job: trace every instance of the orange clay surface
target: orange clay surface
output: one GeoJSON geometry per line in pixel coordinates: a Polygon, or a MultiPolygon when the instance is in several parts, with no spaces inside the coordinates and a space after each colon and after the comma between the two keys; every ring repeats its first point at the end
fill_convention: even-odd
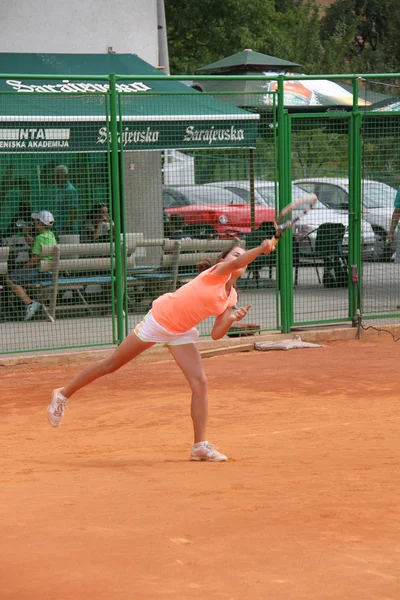
{"type": "Polygon", "coordinates": [[[384,335],[369,339],[331,342],[318,349],[232,354],[204,360],[210,386],[211,413],[209,438],[232,458],[228,463],[189,463],[191,436],[188,391],[183,377],[172,361],[133,363],[77,393],[70,402],[62,427],[53,430],[46,422],[46,407],[50,390],[66,381],[83,363],[46,367],[34,366],[1,367],[0,434],[2,453],[0,468],[0,600],[144,600],[163,599],[194,600],[400,600],[400,346],[384,335]]]}

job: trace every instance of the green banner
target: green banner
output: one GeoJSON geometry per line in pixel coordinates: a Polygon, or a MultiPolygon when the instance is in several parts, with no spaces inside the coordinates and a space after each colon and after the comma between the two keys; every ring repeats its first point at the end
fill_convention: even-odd
{"type": "MultiPolygon", "coordinates": [[[[122,134],[118,136],[120,145],[125,151],[176,149],[182,150],[220,148],[249,147],[255,146],[257,134],[257,121],[249,119],[230,120],[217,120],[147,121],[123,121],[122,134]]],[[[59,152],[107,152],[107,141],[112,139],[106,121],[86,122],[71,121],[56,123],[42,122],[0,122],[0,153],[59,152]]]]}

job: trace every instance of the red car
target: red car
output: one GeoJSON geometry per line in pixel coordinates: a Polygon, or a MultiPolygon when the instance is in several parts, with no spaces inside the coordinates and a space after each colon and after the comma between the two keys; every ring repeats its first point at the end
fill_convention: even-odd
{"type": "MultiPolygon", "coordinates": [[[[165,215],[166,236],[171,237],[178,229],[184,235],[201,238],[220,238],[241,237],[251,232],[251,216],[250,205],[233,193],[220,187],[207,184],[208,185],[178,186],[163,187],[163,204],[165,215]]],[[[263,221],[273,222],[275,214],[275,209],[255,201],[255,223],[256,229],[263,221]]]]}

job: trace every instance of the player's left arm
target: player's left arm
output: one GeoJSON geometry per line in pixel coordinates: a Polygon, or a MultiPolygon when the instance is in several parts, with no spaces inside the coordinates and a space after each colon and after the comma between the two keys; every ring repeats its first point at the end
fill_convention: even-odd
{"type": "Polygon", "coordinates": [[[250,309],[251,305],[246,306],[248,307],[243,307],[236,309],[232,310],[229,306],[221,315],[217,316],[214,325],[212,329],[211,334],[212,339],[216,340],[220,339],[227,333],[231,326],[234,322],[241,321],[246,315],[250,309]]]}

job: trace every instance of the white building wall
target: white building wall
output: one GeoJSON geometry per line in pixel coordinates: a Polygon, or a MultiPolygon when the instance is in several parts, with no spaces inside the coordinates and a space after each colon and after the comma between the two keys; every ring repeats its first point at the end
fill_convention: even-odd
{"type": "Polygon", "coordinates": [[[117,53],[135,53],[154,66],[158,66],[157,0],[67,0],[0,0],[0,17],[2,25],[2,34],[0,38],[0,52],[65,53],[107,53],[109,46],[117,53]]]}
{"type": "MultiPolygon", "coordinates": [[[[0,52],[106,54],[110,46],[117,54],[134,53],[153,66],[158,66],[158,37],[157,0],[41,0],[0,0],[0,17],[2,25],[2,34],[0,38],[0,52]]],[[[126,222],[128,231],[141,232],[148,237],[162,237],[163,231],[161,152],[136,152],[125,155],[125,198],[126,222]]]]}

